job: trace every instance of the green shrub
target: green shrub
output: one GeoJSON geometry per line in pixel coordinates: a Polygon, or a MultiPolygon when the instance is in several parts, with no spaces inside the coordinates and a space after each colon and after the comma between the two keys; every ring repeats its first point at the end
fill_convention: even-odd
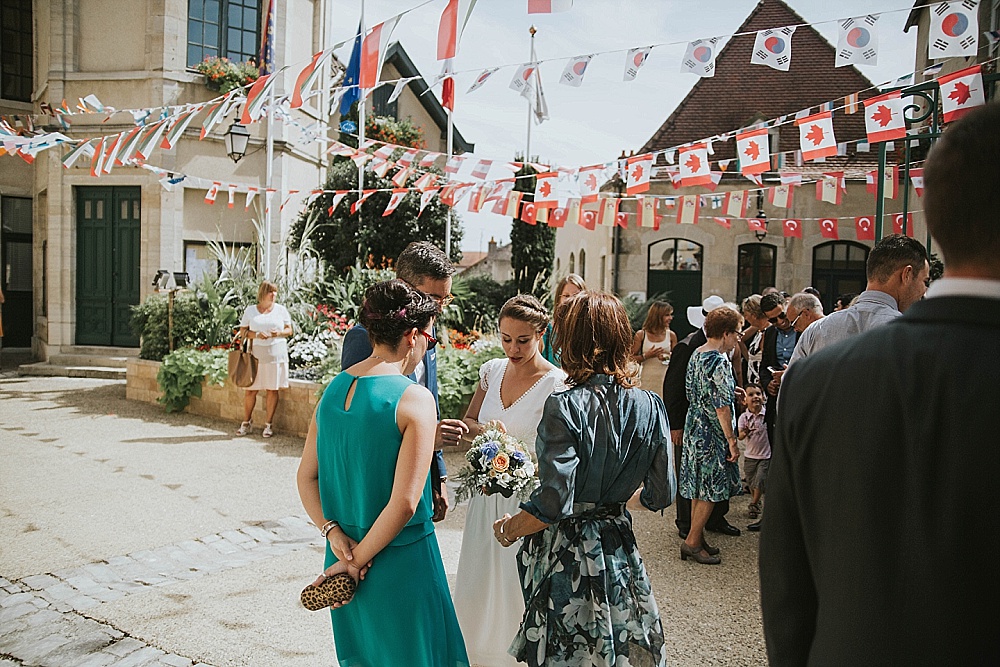
{"type": "MultiPolygon", "coordinates": [[[[206,280],[193,291],[183,290],[175,293],[173,312],[173,334],[175,350],[186,347],[211,347],[228,343],[232,336],[232,330],[238,322],[238,315],[235,308],[223,302],[218,291],[211,282],[206,280]]],[[[132,331],[141,338],[140,358],[159,361],[169,353],[168,328],[168,294],[159,293],[148,296],[141,304],[132,307],[132,331]]]]}
{"type": "Polygon", "coordinates": [[[221,348],[202,350],[188,347],[176,350],[164,358],[157,375],[157,381],[162,393],[159,402],[165,406],[168,412],[182,411],[189,403],[191,396],[201,397],[203,380],[218,386],[224,384],[228,371],[228,350],[221,348]]]}
{"type": "Polygon", "coordinates": [[[492,359],[503,357],[504,353],[500,345],[478,346],[481,351],[475,352],[468,349],[461,349],[451,346],[441,349],[437,354],[439,404],[441,418],[461,419],[479,381],[479,369],[483,364],[492,359]]]}

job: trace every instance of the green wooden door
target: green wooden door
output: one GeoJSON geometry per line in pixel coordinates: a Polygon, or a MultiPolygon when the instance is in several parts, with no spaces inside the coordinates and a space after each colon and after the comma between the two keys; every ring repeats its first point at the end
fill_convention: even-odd
{"type": "Polygon", "coordinates": [[[671,327],[680,340],[696,329],[687,320],[686,310],[687,306],[700,305],[702,301],[702,282],[703,248],[700,244],[686,239],[676,238],[667,238],[650,244],[647,249],[647,298],[659,297],[668,301],[674,306],[674,316],[671,327]]]}
{"type": "Polygon", "coordinates": [[[133,347],[139,344],[138,338],[132,334],[129,324],[131,306],[139,303],[140,206],[141,196],[139,187],[77,187],[77,322],[76,341],[77,345],[107,345],[133,347]]]}

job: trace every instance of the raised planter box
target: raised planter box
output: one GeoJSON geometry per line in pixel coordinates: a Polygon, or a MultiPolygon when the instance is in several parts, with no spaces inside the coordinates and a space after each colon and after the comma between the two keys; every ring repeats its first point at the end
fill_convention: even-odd
{"type": "MultiPolygon", "coordinates": [[[[300,380],[289,380],[289,388],[280,391],[280,399],[274,422],[274,428],[278,433],[305,436],[318,400],[319,384],[300,380]]],[[[223,386],[203,385],[201,398],[192,397],[186,412],[221,419],[231,423],[234,431],[242,420],[245,389],[236,386],[227,380],[223,386]]],[[[161,393],[156,380],[160,362],[137,359],[129,359],[126,368],[126,399],[156,404],[161,393]]],[[[260,392],[252,419],[255,426],[261,428],[265,421],[264,392],[260,392]]]]}

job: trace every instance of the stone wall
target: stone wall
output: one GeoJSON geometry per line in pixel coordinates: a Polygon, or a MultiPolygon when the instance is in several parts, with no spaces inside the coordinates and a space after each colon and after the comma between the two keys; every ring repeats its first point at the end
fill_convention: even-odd
{"type": "MultiPolygon", "coordinates": [[[[319,384],[291,379],[289,388],[280,391],[280,399],[273,426],[276,432],[305,437],[310,421],[318,400],[319,384]]],[[[185,412],[219,419],[231,423],[234,431],[242,419],[244,391],[227,380],[223,386],[203,385],[201,398],[193,397],[185,412]]],[[[161,392],[155,379],[160,366],[159,362],[131,358],[127,364],[126,399],[156,404],[161,392]]],[[[252,420],[257,429],[262,428],[265,421],[264,401],[266,392],[260,392],[252,420]]]]}

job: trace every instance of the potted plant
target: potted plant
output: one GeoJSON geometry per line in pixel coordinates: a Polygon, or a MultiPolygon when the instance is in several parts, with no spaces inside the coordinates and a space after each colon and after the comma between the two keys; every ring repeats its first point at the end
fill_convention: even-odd
{"type": "Polygon", "coordinates": [[[229,91],[249,84],[255,81],[259,75],[258,66],[251,61],[241,63],[232,61],[225,57],[209,56],[193,67],[196,70],[206,76],[206,86],[211,90],[225,93],[229,91]]]}

